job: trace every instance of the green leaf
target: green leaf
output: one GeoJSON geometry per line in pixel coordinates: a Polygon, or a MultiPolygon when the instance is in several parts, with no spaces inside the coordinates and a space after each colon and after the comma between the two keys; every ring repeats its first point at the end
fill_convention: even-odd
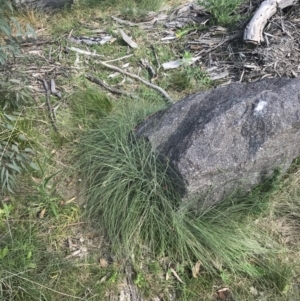
{"type": "Polygon", "coordinates": [[[51,208],[53,213],[56,218],[58,218],[59,215],[56,209],[55,205],[51,204],[51,208]]]}
{"type": "Polygon", "coordinates": [[[14,194],[14,192],[9,184],[10,183],[7,183],[6,188],[10,193],[14,194]]]}
{"type": "Polygon", "coordinates": [[[0,23],[0,32],[4,33],[7,37],[11,37],[11,31],[9,27],[3,24],[1,25],[0,23]]]}
{"type": "Polygon", "coordinates": [[[11,10],[9,11],[13,11],[13,7],[10,1],[4,1],[4,5],[5,5],[11,10]]]}
{"type": "Polygon", "coordinates": [[[44,179],[43,183],[43,187],[47,187],[46,186],[51,179],[61,172],[61,170],[60,170],[55,173],[44,179]]]}
{"type": "Polygon", "coordinates": [[[31,168],[37,171],[39,171],[39,167],[33,162],[32,162],[29,164],[31,168]]]}
{"type": "Polygon", "coordinates": [[[30,153],[34,155],[36,154],[35,151],[30,148],[25,148],[24,151],[28,153],[30,153]]]}
{"type": "Polygon", "coordinates": [[[4,179],[5,181],[4,177],[6,169],[4,166],[3,166],[1,170],[1,182],[4,183],[4,179]]]}
{"type": "Polygon", "coordinates": [[[17,28],[17,32],[22,35],[22,31],[19,23],[16,18],[12,17],[9,19],[11,19],[17,28]]]}
{"type": "Polygon", "coordinates": [[[14,126],[10,124],[5,124],[6,128],[10,130],[13,130],[14,128],[14,126]]]}
{"type": "Polygon", "coordinates": [[[6,246],[2,251],[2,259],[6,257],[9,251],[8,247],[6,246]]]}
{"type": "Polygon", "coordinates": [[[32,35],[35,39],[36,38],[36,34],[34,29],[29,25],[31,24],[26,24],[26,33],[27,37],[28,35],[32,35]]]}
{"type": "Polygon", "coordinates": [[[30,263],[26,266],[29,268],[35,269],[36,268],[36,264],[34,263],[30,263]]]}
{"type": "Polygon", "coordinates": [[[19,153],[19,150],[17,145],[16,144],[12,144],[11,147],[12,150],[18,153],[19,153]]]}
{"type": "Polygon", "coordinates": [[[13,78],[8,80],[12,83],[21,84],[21,81],[17,79],[15,79],[13,78]]]}
{"type": "Polygon", "coordinates": [[[5,164],[10,168],[14,170],[20,174],[21,172],[21,168],[15,165],[9,163],[5,164]]]}
{"type": "Polygon", "coordinates": [[[11,121],[15,121],[18,119],[16,117],[6,114],[4,114],[5,117],[11,121]]]}
{"type": "Polygon", "coordinates": [[[10,205],[3,204],[5,205],[3,205],[4,211],[6,218],[8,218],[10,213],[13,209],[14,208],[10,205]]]}
{"type": "Polygon", "coordinates": [[[20,134],[18,137],[19,139],[23,141],[27,141],[27,139],[24,134],[20,134]]]}

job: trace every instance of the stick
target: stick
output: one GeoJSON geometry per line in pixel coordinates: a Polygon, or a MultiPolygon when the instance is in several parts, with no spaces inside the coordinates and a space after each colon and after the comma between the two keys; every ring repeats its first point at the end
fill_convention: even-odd
{"type": "Polygon", "coordinates": [[[138,97],[129,93],[127,93],[118,89],[117,89],[110,87],[103,81],[98,78],[95,77],[90,74],[86,74],[86,78],[90,80],[90,81],[95,83],[103,87],[112,93],[120,95],[125,95],[131,98],[136,98],[138,97]]]}
{"type": "Polygon", "coordinates": [[[47,83],[45,79],[39,79],[43,84],[44,88],[46,92],[46,102],[49,114],[49,116],[52,126],[54,130],[54,131],[58,133],[58,130],[56,125],[55,122],[52,111],[50,103],[50,96],[51,92],[47,83]]]}
{"type": "Polygon", "coordinates": [[[123,74],[140,81],[146,85],[147,86],[159,92],[167,99],[169,103],[174,104],[174,101],[165,90],[160,87],[149,82],[138,76],[134,74],[132,74],[117,67],[103,62],[99,61],[101,65],[102,65],[108,68],[123,74]]]}
{"type": "Polygon", "coordinates": [[[105,62],[105,63],[109,63],[117,61],[122,60],[126,58],[128,58],[134,55],[135,54],[131,54],[124,56],[120,58],[110,60],[106,61],[105,62]]]}
{"type": "Polygon", "coordinates": [[[92,56],[99,57],[103,57],[103,55],[101,55],[87,51],[74,47],[65,47],[70,50],[78,53],[87,55],[92,56]]]}
{"type": "MultiPolygon", "coordinates": [[[[123,74],[135,79],[143,83],[147,86],[159,92],[166,98],[169,103],[174,104],[174,101],[165,90],[158,86],[151,83],[136,75],[123,70],[113,65],[111,65],[102,61],[96,61],[100,64],[105,67],[123,74]]],[[[78,52],[83,54],[97,56],[101,56],[90,52],[84,51],[80,49],[74,47],[70,47],[69,50],[78,52]]]]}
{"type": "Polygon", "coordinates": [[[152,50],[155,57],[156,62],[157,66],[156,74],[157,73],[158,75],[158,72],[161,67],[161,65],[160,65],[156,51],[153,45],[150,46],[150,47],[152,50]]]}

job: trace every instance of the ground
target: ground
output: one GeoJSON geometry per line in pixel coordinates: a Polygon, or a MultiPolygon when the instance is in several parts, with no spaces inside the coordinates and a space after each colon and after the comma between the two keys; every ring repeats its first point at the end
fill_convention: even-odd
{"type": "MultiPolygon", "coordinates": [[[[114,111],[119,102],[131,102],[135,97],[153,103],[160,101],[160,107],[169,102],[164,94],[127,75],[104,66],[101,62],[116,66],[129,73],[134,74],[163,89],[172,100],[177,101],[189,94],[232,82],[248,82],[267,77],[298,77],[299,51],[299,7],[288,8],[272,17],[264,32],[265,42],[260,45],[245,44],[242,40],[243,30],[260,1],[251,1],[252,9],[247,1],[241,4],[236,11],[242,17],[233,24],[220,25],[207,8],[197,7],[192,11],[189,4],[177,2],[168,2],[155,13],[124,9],[127,5],[111,7],[108,3],[86,6],[79,1],[72,9],[55,12],[23,11],[17,13],[17,18],[23,28],[27,22],[35,29],[35,35],[23,36],[20,54],[9,59],[8,64],[1,67],[2,77],[19,79],[32,98],[29,103],[16,113],[14,128],[25,135],[28,142],[37,154],[33,157],[39,169],[19,176],[14,193],[3,192],[0,207],[0,227],[2,232],[0,246],[0,300],[262,300],[299,300],[299,213],[299,169],[296,161],[290,172],[267,197],[269,208],[258,215],[248,216],[249,227],[256,227],[258,232],[263,229],[271,240],[265,243],[272,249],[276,244],[276,252],[266,260],[266,268],[254,279],[235,273],[218,262],[214,263],[218,270],[218,275],[213,277],[195,260],[193,268],[187,267],[186,263],[176,263],[167,257],[153,258],[145,246],[141,246],[141,257],[137,259],[112,249],[104,229],[99,229],[96,223],[85,215],[86,197],[84,192],[86,180],[75,163],[78,145],[84,132],[95,127],[98,121],[110,110],[114,111]],[[57,92],[47,96],[43,80],[49,84],[53,79],[57,92]],[[179,60],[181,67],[164,71],[163,63],[179,60]],[[98,85],[87,78],[87,73],[107,84],[110,90],[98,85]],[[96,98],[101,100],[101,107],[96,107],[91,99],[96,98]],[[107,98],[114,104],[114,108],[105,107],[107,98]],[[99,45],[104,36],[108,42],[99,45]],[[120,32],[121,28],[125,33],[125,39],[120,32]]],[[[259,271],[259,263],[249,260],[249,266],[259,271]]]]}

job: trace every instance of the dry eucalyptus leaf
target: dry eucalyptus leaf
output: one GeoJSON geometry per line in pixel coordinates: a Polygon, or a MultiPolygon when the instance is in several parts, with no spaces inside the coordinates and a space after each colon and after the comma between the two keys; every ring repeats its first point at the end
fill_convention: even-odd
{"type": "Polygon", "coordinates": [[[39,214],[39,218],[41,219],[45,217],[44,216],[46,211],[45,207],[39,214]]]}
{"type": "Polygon", "coordinates": [[[199,260],[192,269],[192,274],[194,278],[197,278],[198,275],[200,270],[201,264],[201,263],[199,260]]]}
{"type": "Polygon", "coordinates": [[[100,279],[100,283],[103,283],[107,280],[108,276],[106,275],[100,279]]]}
{"type": "Polygon", "coordinates": [[[72,198],[66,201],[65,204],[68,204],[72,202],[76,199],[76,197],[72,197],[72,198]]]}
{"type": "Polygon", "coordinates": [[[107,268],[108,266],[108,262],[104,259],[102,257],[99,261],[100,266],[103,268],[107,268]]]}
{"type": "Polygon", "coordinates": [[[170,277],[169,270],[168,270],[166,274],[166,281],[168,281],[170,277]]]}
{"type": "Polygon", "coordinates": [[[172,268],[170,268],[170,270],[177,280],[183,284],[184,284],[184,283],[179,276],[176,271],[172,268]]]}
{"type": "Polygon", "coordinates": [[[256,288],[252,286],[251,288],[250,286],[250,293],[254,295],[255,296],[257,296],[259,294],[256,288]]]}

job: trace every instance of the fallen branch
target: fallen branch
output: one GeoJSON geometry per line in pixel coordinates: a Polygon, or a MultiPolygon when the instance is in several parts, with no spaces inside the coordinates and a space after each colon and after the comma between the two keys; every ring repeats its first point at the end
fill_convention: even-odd
{"type": "Polygon", "coordinates": [[[95,83],[103,87],[109,91],[114,94],[120,95],[124,95],[131,98],[137,98],[137,96],[131,94],[120,90],[118,89],[113,88],[109,86],[103,81],[98,78],[95,77],[90,74],[86,74],[86,78],[90,80],[90,81],[95,83]]]}
{"type": "Polygon", "coordinates": [[[118,58],[106,61],[103,62],[108,63],[109,63],[122,60],[130,57],[134,55],[135,54],[131,54],[118,58]]]}
{"type": "Polygon", "coordinates": [[[92,56],[98,57],[102,57],[105,55],[101,55],[87,51],[74,47],[67,47],[67,49],[81,54],[92,56]]]}
{"type": "Polygon", "coordinates": [[[296,5],[298,2],[298,0],[264,0],[258,9],[245,29],[243,38],[245,42],[247,42],[255,44],[259,44],[264,41],[263,34],[263,30],[268,21],[276,12],[277,8],[282,9],[289,6],[296,5]]]}
{"type": "Polygon", "coordinates": [[[51,108],[50,101],[50,96],[51,92],[47,83],[45,79],[39,79],[43,84],[46,94],[46,104],[48,109],[49,115],[50,120],[53,128],[55,132],[58,132],[58,129],[55,123],[55,119],[53,112],[51,108]]]}
{"type": "MultiPolygon", "coordinates": [[[[99,64],[107,68],[118,72],[127,76],[135,79],[143,83],[147,86],[157,91],[163,95],[167,100],[169,103],[174,104],[174,101],[166,91],[160,87],[149,82],[145,80],[137,75],[127,72],[120,68],[113,65],[111,65],[102,61],[97,61],[99,64]]],[[[69,47],[71,48],[66,48],[72,51],[75,51],[83,54],[97,56],[101,56],[90,52],[84,51],[83,51],[80,49],[73,47],[69,47]]]]}

